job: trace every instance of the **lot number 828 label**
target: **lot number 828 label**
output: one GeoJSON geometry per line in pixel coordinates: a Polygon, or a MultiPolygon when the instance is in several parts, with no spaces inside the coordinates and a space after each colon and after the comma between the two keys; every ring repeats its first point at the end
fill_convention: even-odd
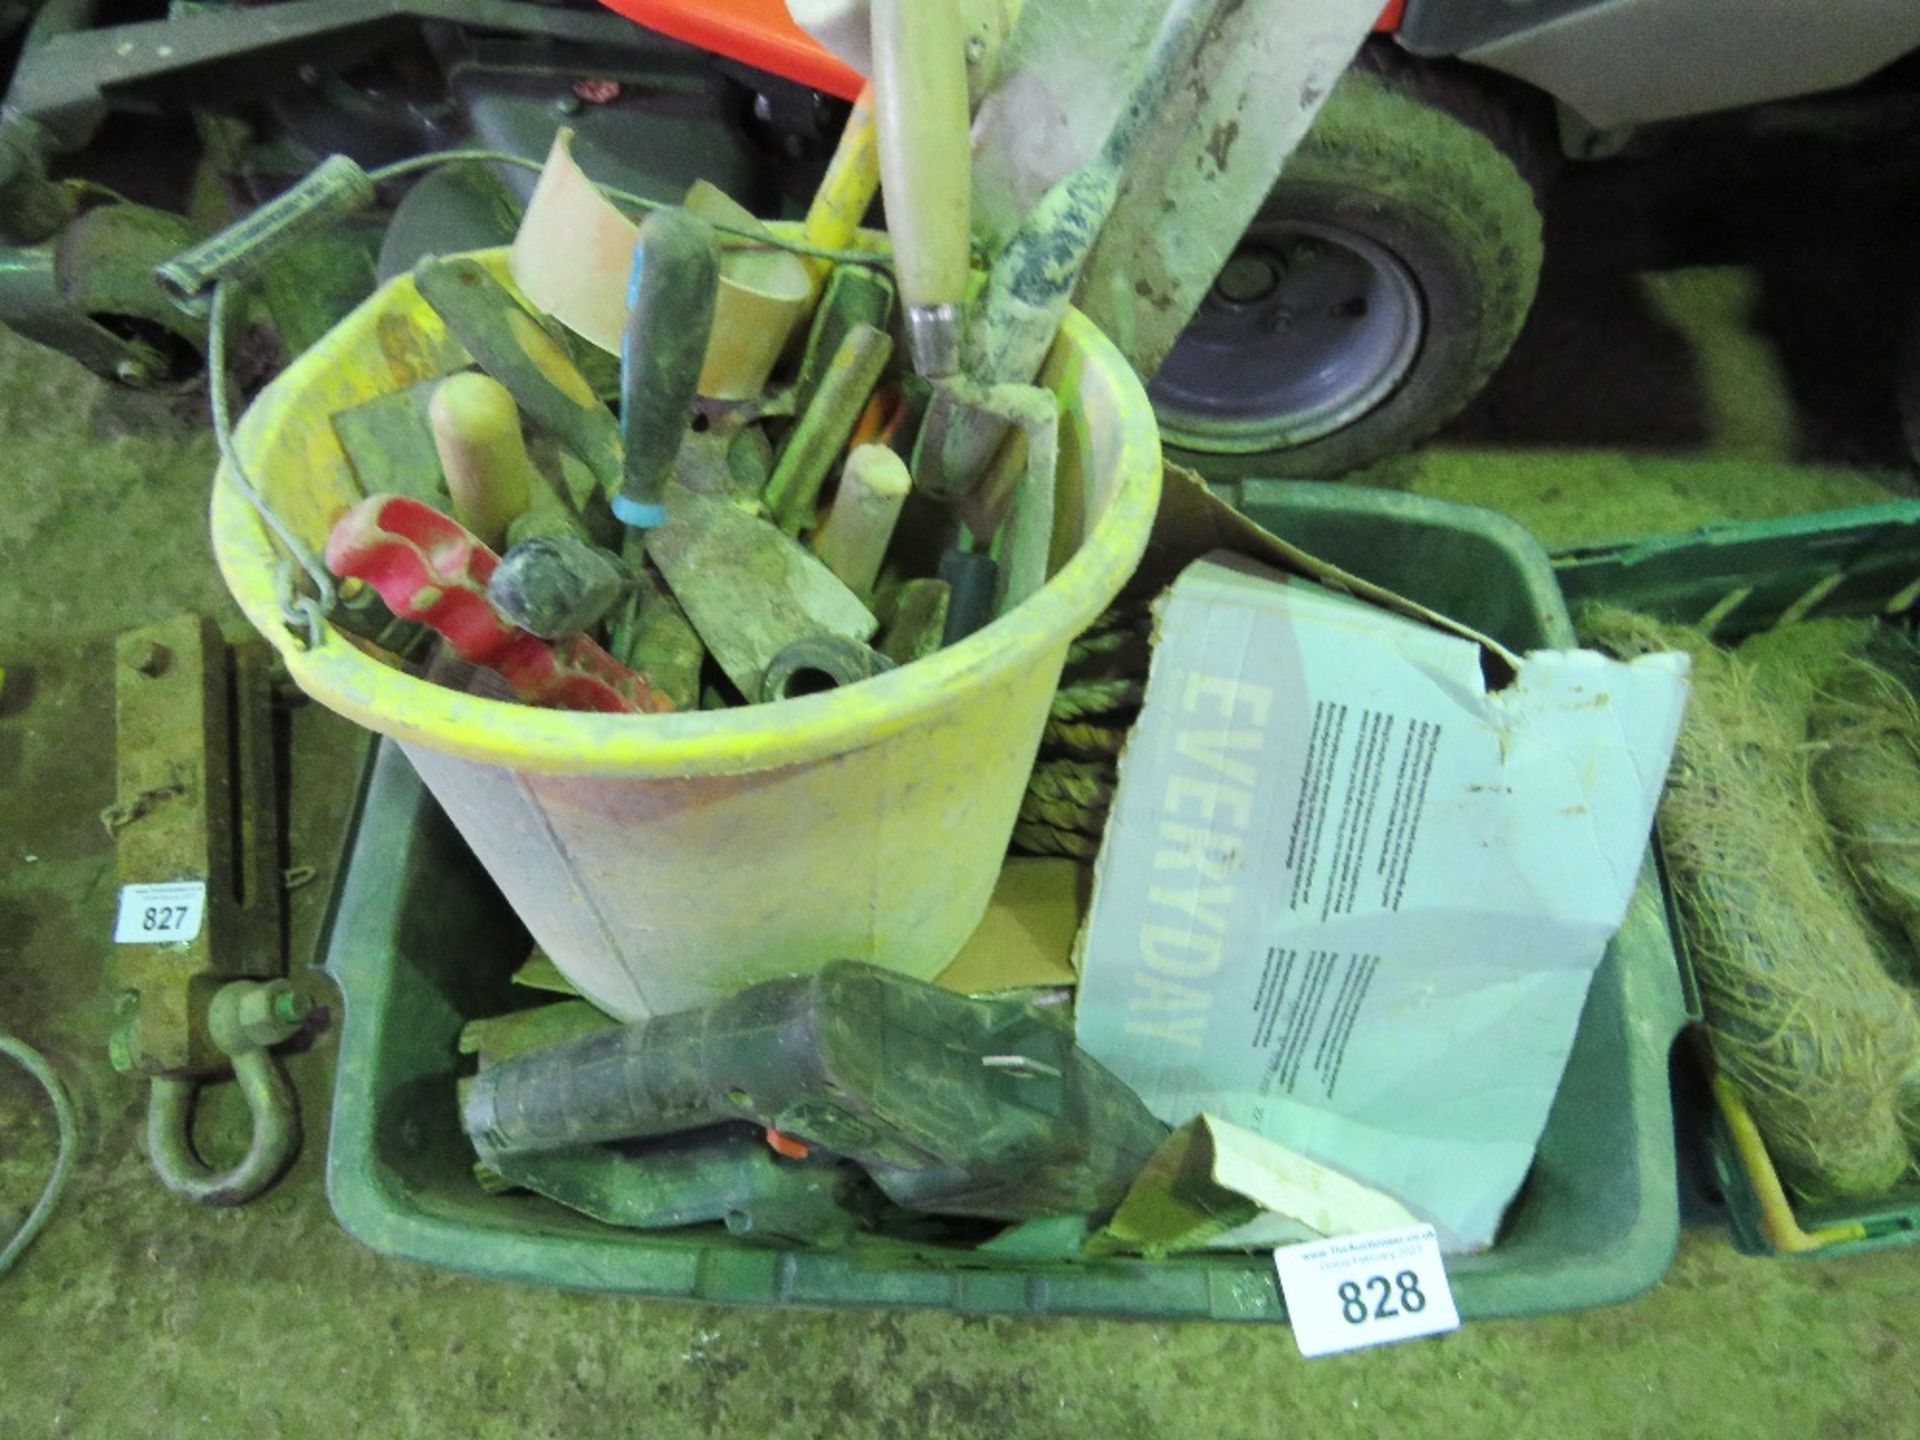
{"type": "Polygon", "coordinates": [[[1423,1226],[1284,1247],[1275,1252],[1276,1268],[1301,1354],[1311,1357],[1453,1330],[1461,1324],[1432,1226],[1423,1226]]]}

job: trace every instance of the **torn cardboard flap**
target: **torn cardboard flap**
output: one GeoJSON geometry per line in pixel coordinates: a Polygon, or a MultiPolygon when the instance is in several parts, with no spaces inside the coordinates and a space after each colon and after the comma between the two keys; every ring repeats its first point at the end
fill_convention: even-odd
{"type": "Polygon", "coordinates": [[[1626,663],[1576,651],[1514,657],[1512,683],[1489,690],[1480,645],[1224,553],[1189,567],[1162,602],[1145,703],[1126,751],[1100,857],[1083,950],[1076,1026],[1081,1045],[1131,1085],[1158,1116],[1177,1127],[1204,1113],[1249,1130],[1399,1200],[1456,1251],[1487,1246],[1529,1166],[1571,1044],[1591,976],[1627,909],[1685,699],[1685,657],[1657,655],[1626,663]]]}
{"type": "Polygon", "coordinates": [[[1076,861],[1062,858],[1010,856],[1005,862],[985,915],[965,946],[934,983],[962,994],[979,995],[1022,989],[1070,987],[1077,981],[1071,956],[1089,888],[1087,868],[1076,861]]]}
{"type": "Polygon", "coordinates": [[[1509,670],[1517,668],[1520,658],[1493,638],[1425,606],[1320,559],[1263,528],[1216,496],[1196,473],[1167,460],[1164,466],[1161,502],[1143,559],[1123,593],[1132,597],[1155,596],[1171,585],[1193,562],[1223,550],[1317,582],[1322,586],[1475,643],[1509,670]]]}
{"type": "Polygon", "coordinates": [[[1204,1115],[1175,1131],[1149,1162],[1108,1224],[1088,1245],[1088,1254],[1139,1253],[1151,1259],[1196,1248],[1265,1248],[1307,1240],[1402,1228],[1419,1222],[1399,1202],[1331,1168],[1217,1118],[1204,1115]]]}
{"type": "MultiPolygon", "coordinates": [[[[1074,860],[1013,856],[1006,863],[986,915],[965,948],[938,979],[945,988],[972,994],[1074,985],[1077,977],[1081,931],[1091,888],[1089,868],[1074,860]]],[[[1438,627],[1439,631],[1420,631],[1445,644],[1445,633],[1464,638],[1496,655],[1508,655],[1490,638],[1324,562],[1268,532],[1215,496],[1195,473],[1169,463],[1146,559],[1128,588],[1129,595],[1151,594],[1167,585],[1194,560],[1223,549],[1272,564],[1438,627]]],[[[1327,597],[1336,606],[1342,603],[1336,593],[1327,597]]]]}

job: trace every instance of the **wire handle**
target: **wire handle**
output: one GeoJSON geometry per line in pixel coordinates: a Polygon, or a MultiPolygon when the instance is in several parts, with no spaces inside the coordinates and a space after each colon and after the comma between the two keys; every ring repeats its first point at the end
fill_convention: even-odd
{"type": "MultiPolygon", "coordinates": [[[[439,166],[467,163],[498,163],[539,172],[543,163],[507,152],[487,149],[463,149],[413,156],[366,172],[346,155],[331,156],[300,182],[249,215],[157,266],[154,273],[159,285],[182,309],[209,315],[208,382],[216,444],[229,479],[307,576],[315,593],[302,596],[287,565],[280,566],[281,611],[289,630],[304,631],[308,648],[321,646],[339,597],[333,578],[313,551],[271,507],[250,480],[234,447],[226,386],[226,308],[232,289],[257,277],[276,254],[372,203],[378,184],[439,166]]],[[[828,247],[725,222],[711,221],[713,228],[745,247],[782,249],[835,264],[886,267],[890,258],[882,252],[828,247]]],[[[595,182],[609,200],[643,210],[666,208],[666,203],[595,182]]]]}

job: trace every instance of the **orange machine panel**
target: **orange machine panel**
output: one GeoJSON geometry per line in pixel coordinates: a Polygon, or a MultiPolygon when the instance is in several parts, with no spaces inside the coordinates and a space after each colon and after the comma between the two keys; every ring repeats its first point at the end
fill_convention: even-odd
{"type": "Polygon", "coordinates": [[[782,0],[602,0],[610,8],[648,28],[706,50],[843,98],[854,99],[864,85],[864,79],[820,46],[790,19],[782,0]]]}

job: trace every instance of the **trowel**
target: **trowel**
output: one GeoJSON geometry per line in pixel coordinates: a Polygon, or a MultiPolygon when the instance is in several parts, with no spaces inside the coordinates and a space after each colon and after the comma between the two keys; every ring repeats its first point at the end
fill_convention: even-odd
{"type": "Polygon", "coordinates": [[[742,694],[756,696],[768,665],[794,641],[828,633],[864,643],[876,633],[879,623],[858,597],[819,560],[773,526],[720,497],[698,494],[676,484],[666,489],[667,522],[648,533],[647,550],[711,654],[742,694]]]}
{"type": "Polygon", "coordinates": [[[966,384],[938,387],[922,430],[913,468],[917,486],[935,499],[958,500],[973,492],[1017,418],[990,404],[985,387],[1032,384],[1053,343],[1083,269],[1117,197],[1126,164],[1176,80],[1188,72],[1220,0],[1172,0],[1156,34],[1142,74],[1097,155],[1049,189],[997,254],[966,334],[966,384]]]}

